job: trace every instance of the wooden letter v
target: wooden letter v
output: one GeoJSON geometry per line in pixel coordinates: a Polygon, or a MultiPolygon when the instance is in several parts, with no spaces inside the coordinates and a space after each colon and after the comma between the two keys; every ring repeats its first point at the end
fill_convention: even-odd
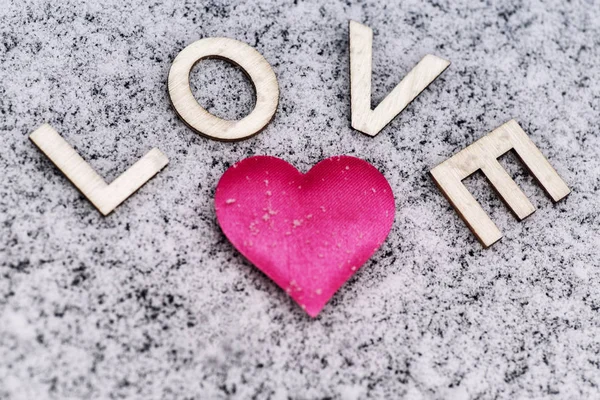
{"type": "Polygon", "coordinates": [[[372,43],[373,31],[367,26],[351,20],[349,29],[351,98],[351,105],[352,127],[370,136],[375,136],[397,115],[432,82],[450,65],[450,61],[431,55],[426,55],[384,99],[375,109],[371,110],[372,43]]]}

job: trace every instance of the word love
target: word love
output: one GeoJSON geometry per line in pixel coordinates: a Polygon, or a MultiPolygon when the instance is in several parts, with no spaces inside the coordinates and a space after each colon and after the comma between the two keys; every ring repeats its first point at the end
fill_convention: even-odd
{"type": "MultiPolygon", "coordinates": [[[[273,69],[263,56],[247,44],[229,38],[205,38],[192,43],[180,52],[172,63],[168,78],[169,95],[175,111],[192,130],[209,138],[224,141],[241,140],[257,134],[273,119],[277,109],[279,97],[279,86],[273,69]],[[220,58],[238,65],[251,80],[256,91],[256,103],[252,112],[242,119],[235,121],[226,120],[211,114],[198,103],[192,94],[189,77],[195,63],[207,58],[220,58]]],[[[555,202],[563,199],[570,191],[564,182],[515,121],[510,121],[430,171],[440,189],[483,245],[487,247],[499,240],[503,235],[464,186],[461,181],[478,170],[483,171],[497,191],[520,220],[531,214],[535,208],[496,160],[508,151],[514,149],[555,202]]],[[[371,109],[371,86],[373,33],[371,28],[350,20],[349,30],[351,121],[352,127],[370,136],[375,136],[450,65],[448,61],[433,55],[426,55],[383,100],[375,109],[371,109]]],[[[155,148],[109,185],[49,126],[44,126],[30,135],[31,140],[50,158],[73,183],[105,216],[165,166],[169,160],[155,148]]]]}

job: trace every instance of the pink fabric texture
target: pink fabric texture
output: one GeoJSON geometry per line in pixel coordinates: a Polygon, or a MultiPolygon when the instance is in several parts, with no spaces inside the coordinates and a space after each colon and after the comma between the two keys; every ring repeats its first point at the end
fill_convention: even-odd
{"type": "Polygon", "coordinates": [[[387,237],[394,220],[395,204],[391,188],[385,177],[374,167],[366,161],[351,156],[337,156],[320,161],[305,175],[284,160],[268,156],[256,156],[242,160],[227,170],[219,181],[216,191],[215,204],[218,221],[225,235],[244,256],[288,293],[310,316],[315,317],[335,293],[375,252],[387,237]]]}

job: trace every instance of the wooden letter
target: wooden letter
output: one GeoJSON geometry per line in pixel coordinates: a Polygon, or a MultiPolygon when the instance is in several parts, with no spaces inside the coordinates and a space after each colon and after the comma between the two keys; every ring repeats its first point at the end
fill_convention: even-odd
{"type": "Polygon", "coordinates": [[[99,176],[89,164],[85,162],[73,148],[48,124],[44,124],[29,136],[32,141],[66,176],[93,204],[104,216],[108,214],[168,164],[168,159],[160,150],[154,148],[117,178],[109,185],[99,176]]]}
{"type": "Polygon", "coordinates": [[[217,140],[230,141],[245,139],[258,133],[271,121],[277,109],[279,94],[278,82],[270,65],[263,56],[250,46],[239,41],[227,38],[206,38],[194,42],[181,51],[173,62],[169,73],[168,82],[169,94],[176,112],[192,130],[198,133],[217,140]],[[222,119],[211,114],[197,102],[190,88],[189,75],[194,65],[201,60],[207,58],[216,58],[223,59],[239,66],[246,74],[253,83],[256,93],[256,104],[254,109],[249,115],[238,121],[231,121],[222,119]]]}
{"type": "Polygon", "coordinates": [[[352,127],[370,136],[375,136],[450,65],[450,61],[431,55],[426,55],[384,99],[375,109],[371,111],[372,42],[373,32],[369,27],[351,20],[349,29],[350,57],[351,103],[352,127]]]}
{"type": "Polygon", "coordinates": [[[442,192],[475,235],[486,249],[502,237],[501,233],[476,200],[463,185],[462,180],[479,170],[483,172],[504,201],[520,221],[535,211],[534,207],[525,195],[497,161],[498,157],[513,149],[555,203],[569,195],[570,190],[547,160],[515,120],[511,120],[459,152],[430,171],[434,180],[442,192]]]}

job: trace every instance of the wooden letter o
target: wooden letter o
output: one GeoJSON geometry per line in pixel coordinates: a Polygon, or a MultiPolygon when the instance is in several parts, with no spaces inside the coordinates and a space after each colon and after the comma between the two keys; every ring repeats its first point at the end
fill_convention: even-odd
{"type": "Polygon", "coordinates": [[[279,91],[277,79],[270,65],[264,57],[252,47],[242,42],[227,38],[205,38],[192,43],[181,51],[174,60],[169,72],[168,83],[169,94],[173,105],[177,113],[189,127],[198,133],[217,140],[230,141],[245,139],[258,133],[272,120],[277,108],[279,95],[279,91]],[[239,66],[251,80],[256,92],[256,102],[255,107],[251,113],[240,120],[234,121],[226,120],[212,115],[199,104],[192,93],[189,79],[191,70],[196,63],[205,58],[214,58],[223,59],[239,66]]]}

